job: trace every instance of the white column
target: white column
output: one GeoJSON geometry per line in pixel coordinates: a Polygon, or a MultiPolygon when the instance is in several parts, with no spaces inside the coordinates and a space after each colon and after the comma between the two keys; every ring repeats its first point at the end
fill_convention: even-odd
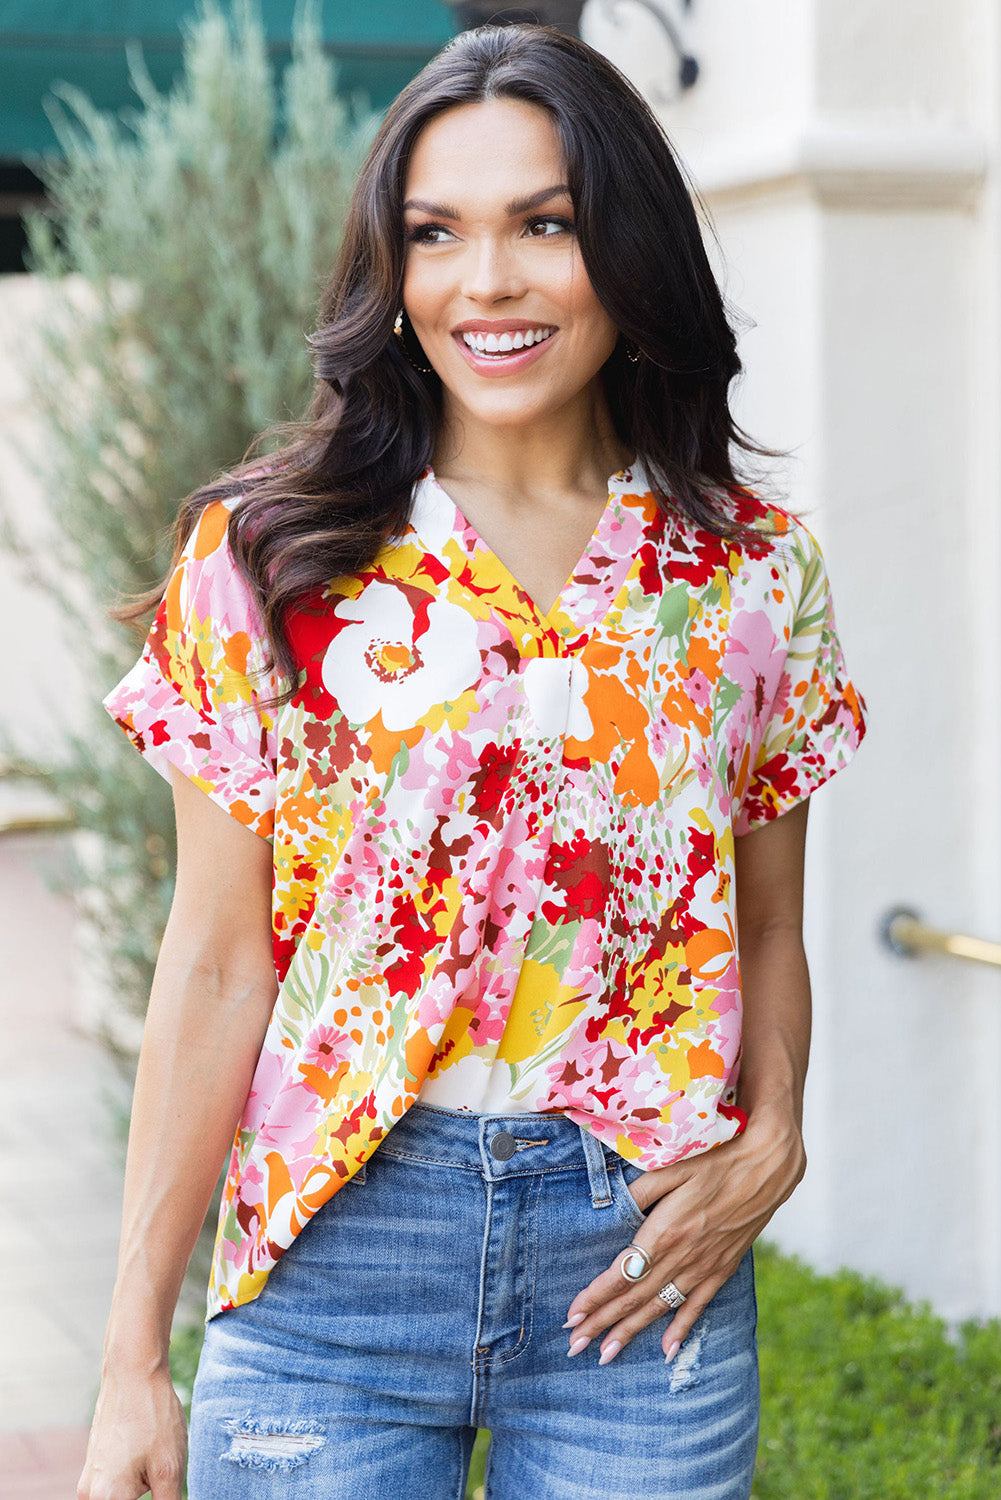
{"type": "MultiPolygon", "coordinates": [[[[832,574],[840,633],[853,679],[868,701],[870,732],[855,764],[817,794],[810,815],[807,928],[817,1018],[807,1117],[808,1178],[771,1226],[774,1237],[822,1268],[848,1263],[930,1299],[948,1317],[1001,1312],[1001,973],[952,960],[902,960],[880,946],[877,923],[891,905],[910,904],[935,924],[1001,939],[1001,504],[998,426],[1001,245],[995,158],[999,142],[999,22],[993,0],[746,0],[695,0],[688,33],[703,74],[692,91],[659,111],[710,207],[722,245],[726,294],[755,323],[741,337],[746,376],[737,400],[738,418],[764,442],[794,449],[782,473],[790,505],[819,536],[832,574]]],[[[615,27],[604,0],[590,0],[584,33],[650,93],[673,66],[669,52],[640,8],[621,0],[615,27]]]]}

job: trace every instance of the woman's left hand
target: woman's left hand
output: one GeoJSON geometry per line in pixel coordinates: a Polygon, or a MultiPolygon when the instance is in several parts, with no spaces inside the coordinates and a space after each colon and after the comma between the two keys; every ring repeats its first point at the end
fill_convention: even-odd
{"type": "Polygon", "coordinates": [[[575,1297],[568,1311],[570,1354],[579,1353],[604,1331],[599,1363],[608,1363],[638,1332],[670,1311],[657,1291],[672,1281],[687,1299],[670,1320],[661,1341],[669,1362],[708,1303],[737,1267],[749,1247],[804,1175],[805,1157],[800,1129],[791,1112],[758,1106],[742,1135],[722,1146],[644,1175],[629,1186],[640,1210],[649,1210],[632,1243],[647,1251],[652,1267],[640,1282],[628,1283],[620,1272],[627,1246],[611,1266],[575,1297]]]}

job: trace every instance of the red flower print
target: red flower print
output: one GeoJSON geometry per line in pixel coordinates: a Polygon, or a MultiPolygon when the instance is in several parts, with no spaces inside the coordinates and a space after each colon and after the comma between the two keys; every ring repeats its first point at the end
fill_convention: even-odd
{"type": "Polygon", "coordinates": [[[562,904],[552,900],[544,901],[540,909],[548,922],[571,922],[600,918],[605,909],[607,897],[609,869],[607,848],[601,843],[589,841],[579,829],[571,842],[555,843],[551,846],[544,882],[549,887],[566,893],[562,904]]]}
{"type": "Polygon", "coordinates": [[[434,926],[433,911],[425,915],[419,912],[411,891],[400,891],[394,897],[391,916],[389,920],[390,936],[380,947],[380,954],[402,953],[402,957],[385,970],[386,983],[392,996],[404,993],[409,996],[415,995],[423,979],[425,954],[439,946],[440,940],[434,926]]]}
{"type": "Polygon", "coordinates": [[[790,763],[788,753],[783,751],[757,768],[757,775],[770,786],[779,798],[795,793],[798,787],[797,765],[790,763]]]}
{"type": "Polygon", "coordinates": [[[511,773],[518,755],[519,742],[501,747],[494,743],[489,744],[482,753],[479,767],[469,780],[473,790],[475,813],[480,816],[489,817],[496,812],[508,787],[511,773]]]}
{"type": "Polygon", "coordinates": [[[686,538],[676,531],[671,550],[668,564],[671,578],[676,581],[683,580],[696,588],[701,588],[710,582],[718,569],[727,566],[730,546],[722,539],[707,531],[699,530],[686,538]]]}

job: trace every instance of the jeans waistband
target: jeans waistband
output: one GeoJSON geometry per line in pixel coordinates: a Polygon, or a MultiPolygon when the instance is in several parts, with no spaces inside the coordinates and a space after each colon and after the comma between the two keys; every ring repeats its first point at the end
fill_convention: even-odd
{"type": "Polygon", "coordinates": [[[617,1154],[563,1114],[479,1115],[417,1103],[410,1107],[377,1148],[376,1158],[381,1155],[480,1172],[487,1180],[498,1181],[508,1177],[587,1169],[594,1207],[606,1207],[613,1201],[608,1166],[617,1154]]]}

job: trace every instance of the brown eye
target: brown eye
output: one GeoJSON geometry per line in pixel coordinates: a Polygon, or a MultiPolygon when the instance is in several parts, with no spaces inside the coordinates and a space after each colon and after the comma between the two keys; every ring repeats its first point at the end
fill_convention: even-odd
{"type": "Polygon", "coordinates": [[[445,234],[449,233],[444,226],[430,223],[423,223],[407,231],[405,239],[409,242],[432,244],[440,243],[440,241],[429,236],[440,233],[445,234]]]}
{"type": "MultiPolygon", "coordinates": [[[[573,224],[567,219],[556,216],[548,216],[544,217],[537,217],[529,221],[527,227],[531,229],[538,225],[556,226],[557,232],[573,232],[573,224]]],[[[531,237],[547,238],[553,236],[549,234],[533,235],[531,237]]]]}

